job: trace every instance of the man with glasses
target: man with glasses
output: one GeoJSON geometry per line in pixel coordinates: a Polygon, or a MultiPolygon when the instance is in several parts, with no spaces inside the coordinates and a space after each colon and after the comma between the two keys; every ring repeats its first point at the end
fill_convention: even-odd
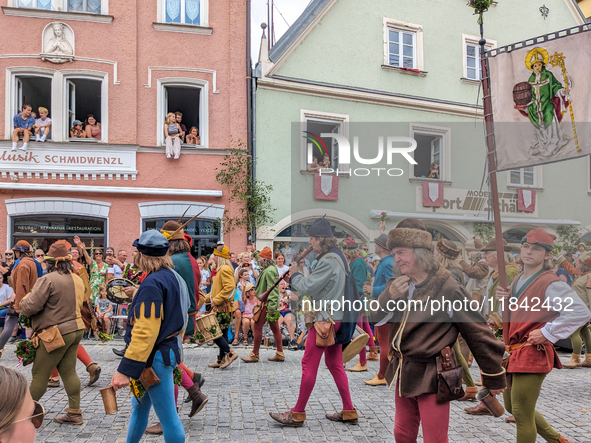
{"type": "Polygon", "coordinates": [[[108,247],[105,251],[105,262],[107,263],[108,267],[106,281],[108,281],[113,278],[122,278],[123,274],[122,268],[116,263],[117,261],[115,257],[115,251],[113,247],[108,247]]]}

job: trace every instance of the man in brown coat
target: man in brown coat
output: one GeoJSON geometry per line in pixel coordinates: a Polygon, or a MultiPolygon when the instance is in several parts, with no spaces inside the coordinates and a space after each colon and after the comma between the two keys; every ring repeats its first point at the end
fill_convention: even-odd
{"type": "Polygon", "coordinates": [[[31,290],[38,278],[37,267],[33,258],[32,257],[33,251],[29,243],[24,240],[19,240],[12,249],[15,253],[18,263],[14,268],[12,272],[13,287],[15,294],[15,305],[14,307],[17,312],[20,312],[20,302],[31,290]]]}

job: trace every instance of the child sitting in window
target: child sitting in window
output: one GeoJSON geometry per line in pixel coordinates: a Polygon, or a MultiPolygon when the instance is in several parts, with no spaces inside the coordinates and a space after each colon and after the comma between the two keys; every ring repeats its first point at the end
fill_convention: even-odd
{"type": "Polygon", "coordinates": [[[186,139],[186,143],[189,144],[200,145],[200,138],[198,134],[198,128],[194,126],[190,128],[189,134],[187,134],[186,139]]]}
{"type": "Polygon", "coordinates": [[[327,154],[325,154],[323,158],[323,161],[321,167],[322,168],[330,169],[331,168],[331,164],[329,155],[327,154]]]}
{"type": "Polygon", "coordinates": [[[38,107],[40,118],[36,119],[33,127],[37,143],[38,142],[44,142],[50,133],[52,121],[48,116],[48,109],[44,107],[38,107]]]}
{"type": "Polygon", "coordinates": [[[318,158],[317,157],[313,157],[313,159],[311,165],[307,167],[307,171],[310,172],[315,172],[322,168],[320,167],[318,162],[318,158]]]}
{"type": "Polygon", "coordinates": [[[87,137],[86,132],[82,127],[82,122],[78,120],[74,120],[73,122],[73,126],[70,130],[70,138],[85,138],[87,137]]]}
{"type": "Polygon", "coordinates": [[[440,179],[439,170],[439,165],[435,162],[433,162],[430,166],[430,173],[428,176],[428,178],[440,179]]]}

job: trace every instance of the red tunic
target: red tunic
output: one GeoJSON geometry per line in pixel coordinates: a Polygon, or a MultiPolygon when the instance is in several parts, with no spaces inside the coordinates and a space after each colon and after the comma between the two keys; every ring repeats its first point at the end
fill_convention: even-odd
{"type": "MultiPolygon", "coordinates": [[[[523,290],[517,301],[517,309],[511,310],[507,301],[504,307],[508,312],[509,324],[505,323],[504,327],[508,328],[508,346],[515,345],[526,342],[530,332],[543,327],[546,323],[551,322],[558,317],[559,313],[542,306],[545,300],[545,292],[550,284],[559,280],[558,276],[551,269],[540,275],[523,290]],[[535,312],[534,308],[540,310],[535,312]]],[[[562,366],[552,343],[541,345],[526,346],[512,351],[507,369],[507,373],[549,373],[554,367],[561,370],[562,366]]],[[[513,287],[522,275],[521,273],[514,281],[509,291],[510,297],[514,294],[513,287]]]]}

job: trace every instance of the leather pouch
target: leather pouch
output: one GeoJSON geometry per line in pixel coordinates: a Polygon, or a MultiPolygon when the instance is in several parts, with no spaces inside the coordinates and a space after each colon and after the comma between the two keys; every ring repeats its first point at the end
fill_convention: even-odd
{"type": "Polygon", "coordinates": [[[161,381],[153,369],[150,367],[144,369],[139,379],[140,382],[143,386],[145,390],[152,386],[159,384],[161,381]]]}
{"type": "Polygon", "coordinates": [[[331,346],[335,344],[335,333],[333,323],[329,321],[323,321],[319,322],[315,322],[314,327],[316,334],[316,347],[326,347],[331,346]]]}
{"type": "Polygon", "coordinates": [[[259,319],[262,312],[263,306],[263,304],[261,303],[255,306],[254,305],[252,312],[253,312],[253,316],[252,318],[255,323],[258,322],[259,319]]]}
{"type": "Polygon", "coordinates": [[[52,327],[44,330],[39,333],[37,333],[37,337],[43,342],[46,350],[49,353],[66,345],[57,325],[55,325],[52,327]]]}
{"type": "Polygon", "coordinates": [[[438,377],[438,383],[436,399],[437,404],[441,404],[462,398],[465,394],[462,385],[462,367],[457,365],[454,356],[450,347],[448,346],[441,351],[441,355],[436,357],[438,377]]]}

